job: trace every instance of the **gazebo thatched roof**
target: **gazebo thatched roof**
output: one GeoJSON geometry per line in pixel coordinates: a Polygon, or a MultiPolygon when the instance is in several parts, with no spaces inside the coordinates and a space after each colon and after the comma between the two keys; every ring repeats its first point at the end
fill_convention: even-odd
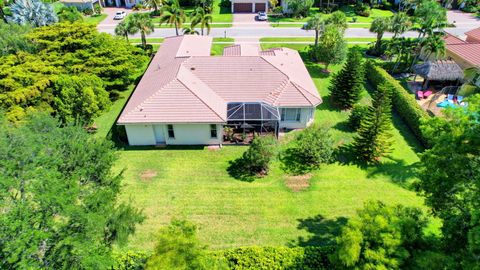
{"type": "Polygon", "coordinates": [[[418,75],[428,80],[441,81],[448,81],[463,80],[464,75],[462,70],[454,61],[446,60],[434,61],[436,62],[428,61],[421,64],[418,64],[413,67],[414,72],[418,75]]]}

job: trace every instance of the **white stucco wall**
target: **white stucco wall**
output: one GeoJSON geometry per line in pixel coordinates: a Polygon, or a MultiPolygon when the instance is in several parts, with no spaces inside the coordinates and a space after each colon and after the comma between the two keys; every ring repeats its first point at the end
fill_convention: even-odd
{"type": "MultiPolygon", "coordinates": [[[[315,108],[300,108],[301,110],[300,117],[300,121],[280,121],[279,125],[280,129],[286,128],[289,129],[302,129],[307,127],[313,123],[314,118],[315,108]]],[[[279,108],[280,114],[283,108],[279,108]]]]}
{"type": "Polygon", "coordinates": [[[162,124],[146,125],[136,124],[134,125],[126,125],[125,127],[128,139],[129,145],[135,146],[148,145],[154,145],[159,144],[160,133],[163,131],[163,135],[164,143],[168,145],[206,145],[221,144],[223,137],[223,129],[221,124],[216,124],[217,128],[217,138],[210,138],[210,124],[172,124],[176,138],[168,138],[167,124],[162,124]]]}
{"type": "Polygon", "coordinates": [[[127,134],[129,145],[135,146],[148,145],[156,145],[154,132],[152,126],[153,125],[126,125],[125,128],[127,134]]]}

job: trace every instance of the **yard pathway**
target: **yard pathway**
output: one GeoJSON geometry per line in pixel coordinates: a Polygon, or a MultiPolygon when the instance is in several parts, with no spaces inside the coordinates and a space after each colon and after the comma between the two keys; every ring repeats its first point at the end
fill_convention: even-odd
{"type": "Polygon", "coordinates": [[[103,21],[98,24],[97,28],[100,29],[106,28],[105,29],[111,28],[113,29],[123,20],[113,20],[114,16],[117,11],[125,11],[127,15],[134,12],[132,9],[123,8],[111,7],[106,7],[103,9],[103,13],[108,15],[107,16],[103,21]]]}

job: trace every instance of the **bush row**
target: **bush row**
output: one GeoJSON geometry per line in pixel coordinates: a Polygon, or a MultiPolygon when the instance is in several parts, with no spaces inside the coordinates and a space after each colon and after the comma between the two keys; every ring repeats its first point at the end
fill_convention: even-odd
{"type": "MultiPolygon", "coordinates": [[[[300,269],[304,270],[323,269],[333,269],[328,257],[334,251],[333,247],[268,247],[252,246],[216,251],[212,252],[212,256],[226,264],[229,269],[236,270],[250,269],[259,270],[287,270],[300,269]]],[[[114,265],[113,270],[144,270],[149,254],[144,252],[128,251],[122,252],[114,253],[114,265]]]]}
{"type": "Polygon", "coordinates": [[[428,142],[424,136],[421,129],[421,120],[430,117],[427,112],[422,109],[415,99],[416,98],[385,70],[377,65],[372,61],[367,61],[366,66],[366,77],[370,84],[376,88],[380,83],[387,83],[392,90],[392,103],[396,111],[421,143],[426,147],[429,147],[428,142]]]}
{"type": "Polygon", "coordinates": [[[333,253],[333,247],[295,247],[291,248],[287,247],[263,247],[253,246],[251,247],[244,247],[219,251],[215,254],[219,259],[223,259],[227,264],[229,268],[234,270],[253,269],[264,270],[269,269],[302,269],[306,270],[313,269],[331,269],[332,267],[327,256],[333,253]]]}

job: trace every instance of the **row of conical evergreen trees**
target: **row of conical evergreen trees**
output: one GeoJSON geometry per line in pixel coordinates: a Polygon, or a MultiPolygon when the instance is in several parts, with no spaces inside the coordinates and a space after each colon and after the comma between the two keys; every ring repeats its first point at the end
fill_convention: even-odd
{"type": "Polygon", "coordinates": [[[350,117],[350,121],[357,132],[352,146],[357,158],[367,162],[377,162],[381,157],[390,152],[392,143],[391,140],[392,121],[391,96],[391,91],[386,84],[379,85],[376,90],[372,93],[372,104],[367,107],[358,104],[361,98],[362,92],[364,88],[365,74],[364,62],[359,48],[355,47],[348,54],[347,60],[342,69],[334,75],[330,89],[331,99],[336,106],[341,109],[353,109],[350,117]]]}

